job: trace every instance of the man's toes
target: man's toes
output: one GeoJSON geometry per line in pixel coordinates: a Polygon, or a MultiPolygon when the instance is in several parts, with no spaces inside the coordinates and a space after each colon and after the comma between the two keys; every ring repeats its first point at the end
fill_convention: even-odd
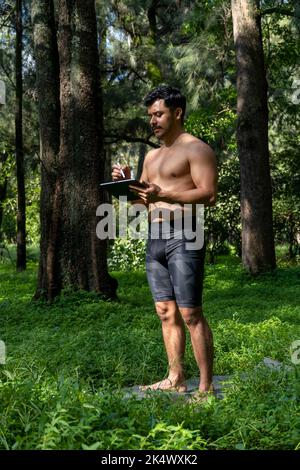
{"type": "Polygon", "coordinates": [[[187,388],[185,384],[181,382],[181,383],[177,385],[169,379],[168,378],[156,383],[155,383],[151,385],[141,386],[138,388],[142,391],[156,390],[165,391],[169,391],[186,392],[187,388]]]}

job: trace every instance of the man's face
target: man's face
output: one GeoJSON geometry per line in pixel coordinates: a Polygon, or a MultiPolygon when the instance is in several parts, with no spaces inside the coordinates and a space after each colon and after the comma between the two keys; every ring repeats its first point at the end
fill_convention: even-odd
{"type": "Polygon", "coordinates": [[[150,125],[153,130],[155,136],[161,139],[173,128],[177,121],[176,116],[176,112],[166,106],[163,99],[158,99],[160,100],[155,101],[152,105],[148,107],[148,115],[150,119],[150,125]]]}

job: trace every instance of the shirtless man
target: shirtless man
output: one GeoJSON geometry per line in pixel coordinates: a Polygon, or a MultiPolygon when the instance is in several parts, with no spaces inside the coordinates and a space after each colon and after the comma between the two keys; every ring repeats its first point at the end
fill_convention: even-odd
{"type": "MultiPolygon", "coordinates": [[[[199,395],[205,398],[213,389],[212,379],[213,367],[213,342],[211,330],[203,314],[202,307],[202,290],[204,266],[205,246],[195,250],[186,250],[184,235],[180,241],[171,234],[171,239],[148,239],[146,261],[147,276],[154,300],[156,311],[161,320],[163,337],[169,365],[168,377],[156,383],[142,387],[143,390],[151,389],[186,391],[186,386],[183,365],[183,359],[185,348],[185,324],[189,330],[194,354],[200,372],[199,395]]],[[[184,212],[183,204],[192,204],[193,209],[196,204],[213,205],[216,199],[217,182],[216,158],[213,151],[207,144],[187,133],[182,126],[185,110],[185,98],[178,89],[167,86],[160,86],[147,95],[145,101],[151,126],[155,135],[162,143],[160,148],[152,150],[146,155],[140,180],[147,184],[147,188],[132,188],[148,209],[150,222],[161,224],[163,216],[158,215],[157,208],[169,209],[172,218],[178,217],[178,207],[184,212]]],[[[119,165],[113,165],[112,176],[114,180],[123,179],[119,165]]],[[[123,167],[125,177],[130,177],[129,167],[123,167]]]]}

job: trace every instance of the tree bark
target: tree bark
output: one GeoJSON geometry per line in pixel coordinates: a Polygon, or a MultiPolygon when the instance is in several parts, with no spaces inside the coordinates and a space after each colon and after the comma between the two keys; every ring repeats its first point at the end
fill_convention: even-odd
{"type": "Polygon", "coordinates": [[[274,269],[276,265],[272,221],[272,198],[269,162],[268,135],[268,118],[267,85],[264,63],[260,18],[257,1],[253,0],[232,0],[232,9],[234,40],[236,50],[237,68],[237,112],[238,116],[237,129],[237,139],[241,176],[241,207],[242,229],[242,257],[244,266],[253,274],[274,269]]]}
{"type": "Polygon", "coordinates": [[[144,161],[147,152],[146,149],[146,145],[143,143],[141,143],[139,147],[139,157],[138,161],[136,178],[139,179],[140,179],[142,173],[144,161]]]}
{"type": "Polygon", "coordinates": [[[32,0],[32,15],[34,42],[34,49],[36,64],[36,83],[38,94],[40,133],[41,185],[40,208],[40,224],[41,228],[39,273],[36,297],[44,296],[51,301],[60,291],[62,284],[59,262],[60,231],[61,193],[61,177],[59,169],[60,162],[58,158],[60,141],[59,124],[60,120],[59,85],[59,67],[53,2],[46,0],[32,0]]]}
{"type": "Polygon", "coordinates": [[[79,0],[68,1],[60,0],[59,7],[58,47],[60,62],[61,110],[60,143],[60,159],[63,164],[63,208],[62,212],[64,235],[61,250],[61,260],[65,282],[83,289],[104,292],[110,296],[114,296],[116,285],[108,275],[106,267],[106,240],[98,240],[96,236],[96,208],[104,200],[98,185],[104,174],[103,127],[102,101],[99,89],[99,61],[97,47],[96,17],[93,0],[83,2],[79,0]]]}
{"type": "Polygon", "coordinates": [[[152,0],[152,1],[147,11],[147,13],[149,24],[150,30],[150,34],[154,41],[154,43],[156,43],[157,37],[157,27],[156,10],[159,5],[159,0],[152,0]]]}
{"type": "Polygon", "coordinates": [[[23,90],[22,67],[22,37],[23,33],[22,16],[22,0],[16,0],[16,55],[15,64],[16,84],[16,100],[15,123],[15,136],[16,158],[17,190],[17,261],[16,265],[17,271],[22,271],[26,269],[26,207],[24,166],[23,143],[22,120],[22,100],[23,90]]]}
{"type": "MultiPolygon", "coordinates": [[[[3,211],[3,204],[6,198],[8,180],[6,176],[0,179],[0,246],[3,238],[1,227],[2,227],[3,211]]],[[[4,152],[0,154],[0,162],[1,166],[4,165],[7,158],[7,154],[4,152]]]]}
{"type": "Polygon", "coordinates": [[[115,298],[117,282],[108,275],[106,254],[107,241],[96,239],[96,208],[102,201],[102,195],[99,188],[99,181],[103,180],[104,171],[103,130],[101,100],[99,89],[99,61],[97,47],[96,19],[93,0],[60,0],[56,2],[58,16],[54,18],[53,0],[32,0],[32,8],[35,36],[35,46],[37,66],[37,81],[39,90],[42,155],[44,176],[42,190],[41,219],[44,220],[41,237],[41,261],[37,297],[44,293],[50,301],[62,288],[69,287],[95,291],[109,298],[115,298]],[[44,213],[43,207],[47,207],[48,215],[44,213]],[[54,28],[57,19],[58,31],[54,28]],[[49,123],[49,110],[51,114],[49,123]]]}

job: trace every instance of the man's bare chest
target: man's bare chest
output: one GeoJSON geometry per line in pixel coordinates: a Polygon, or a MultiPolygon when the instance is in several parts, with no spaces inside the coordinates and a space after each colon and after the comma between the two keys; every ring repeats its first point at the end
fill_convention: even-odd
{"type": "Polygon", "coordinates": [[[147,169],[147,173],[150,181],[157,179],[170,180],[170,179],[184,177],[190,173],[190,168],[188,158],[180,152],[171,152],[163,151],[156,154],[154,158],[149,161],[147,169]]]}

